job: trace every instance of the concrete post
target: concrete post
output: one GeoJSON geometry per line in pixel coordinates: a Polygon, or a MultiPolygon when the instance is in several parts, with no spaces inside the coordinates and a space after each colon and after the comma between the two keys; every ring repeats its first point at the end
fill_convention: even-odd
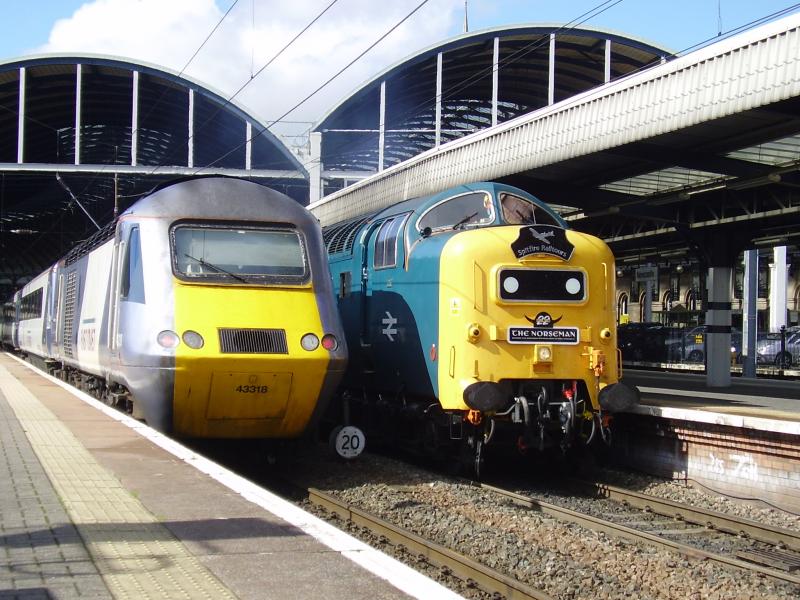
{"type": "Polygon", "coordinates": [[[322,167],[321,156],[321,144],[322,132],[311,132],[309,137],[310,139],[310,163],[308,166],[310,191],[309,189],[309,202],[313,203],[322,199],[323,195],[322,167]]]}
{"type": "Polygon", "coordinates": [[[743,332],[742,336],[743,372],[743,377],[756,377],[756,354],[757,320],[758,269],[758,250],[749,250],[744,253],[744,265],[745,263],[743,298],[743,332]]]}
{"type": "Polygon", "coordinates": [[[787,256],[787,250],[786,246],[773,248],[773,261],[770,265],[770,285],[769,308],[770,321],[769,324],[770,331],[779,331],[781,327],[787,325],[787,283],[788,279],[787,256]]]}
{"type": "Polygon", "coordinates": [[[706,323],[706,351],[707,383],[708,387],[729,387],[731,383],[730,367],[731,355],[731,317],[732,275],[733,269],[729,267],[710,267],[708,271],[707,284],[706,323]]]}

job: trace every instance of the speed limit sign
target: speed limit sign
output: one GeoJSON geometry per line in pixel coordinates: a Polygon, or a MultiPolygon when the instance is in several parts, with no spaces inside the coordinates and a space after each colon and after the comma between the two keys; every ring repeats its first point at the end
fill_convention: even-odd
{"type": "Polygon", "coordinates": [[[331,446],[338,456],[345,459],[353,459],[359,456],[363,452],[365,445],[365,435],[358,427],[352,426],[342,426],[334,429],[331,434],[330,439],[331,446]]]}

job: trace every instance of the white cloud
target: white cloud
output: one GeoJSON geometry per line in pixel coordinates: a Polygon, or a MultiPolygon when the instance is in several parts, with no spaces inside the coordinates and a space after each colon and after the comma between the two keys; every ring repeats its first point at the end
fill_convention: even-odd
{"type": "MultiPolygon", "coordinates": [[[[47,44],[37,50],[43,52],[87,52],[109,54],[181,70],[230,5],[229,1],[217,3],[213,0],[95,0],[85,4],[68,19],[59,20],[53,27],[47,44]]],[[[416,6],[420,0],[395,0],[387,3],[370,0],[339,0],[320,20],[247,87],[237,99],[257,115],[267,119],[276,119],[349,62],[416,6]]],[[[312,19],[329,4],[331,0],[296,0],[277,2],[240,0],[185,72],[227,96],[238,89],[312,19]]],[[[389,65],[422,48],[443,40],[459,17],[460,0],[431,0],[422,9],[316,97],[286,118],[290,120],[314,121],[361,83],[389,65]]]]}

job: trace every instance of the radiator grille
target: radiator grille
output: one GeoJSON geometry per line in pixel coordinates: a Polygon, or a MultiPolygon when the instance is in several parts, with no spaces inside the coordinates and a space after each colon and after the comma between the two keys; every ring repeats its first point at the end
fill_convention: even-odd
{"type": "Polygon", "coordinates": [[[274,354],[288,354],[288,350],[285,330],[279,329],[219,329],[221,353],[251,353],[274,354]]]}
{"type": "Polygon", "coordinates": [[[70,358],[74,357],[73,346],[73,339],[75,312],[77,299],[78,278],[77,271],[72,271],[67,275],[65,288],[63,332],[62,330],[63,350],[65,355],[70,358]]]}

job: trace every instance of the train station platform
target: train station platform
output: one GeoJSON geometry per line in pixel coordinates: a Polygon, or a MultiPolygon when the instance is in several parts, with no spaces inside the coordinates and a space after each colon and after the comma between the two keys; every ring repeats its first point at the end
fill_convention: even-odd
{"type": "Polygon", "coordinates": [[[612,455],[617,465],[699,486],[708,493],[800,514],[800,381],[733,377],[729,387],[707,387],[705,375],[673,372],[626,369],[623,380],[638,387],[641,397],[640,404],[614,418],[612,455]]]}
{"type": "Polygon", "coordinates": [[[800,435],[800,381],[795,380],[755,379],[736,377],[732,378],[730,387],[719,388],[707,386],[704,374],[626,369],[623,381],[638,388],[641,395],[641,404],[629,412],[633,413],[682,420],[750,428],[777,433],[800,435]]]}
{"type": "Polygon", "coordinates": [[[282,499],[141,424],[7,354],[0,354],[0,534],[3,551],[0,555],[0,598],[42,599],[97,598],[224,598],[260,599],[313,598],[350,599],[456,598],[460,596],[282,499]]]}

